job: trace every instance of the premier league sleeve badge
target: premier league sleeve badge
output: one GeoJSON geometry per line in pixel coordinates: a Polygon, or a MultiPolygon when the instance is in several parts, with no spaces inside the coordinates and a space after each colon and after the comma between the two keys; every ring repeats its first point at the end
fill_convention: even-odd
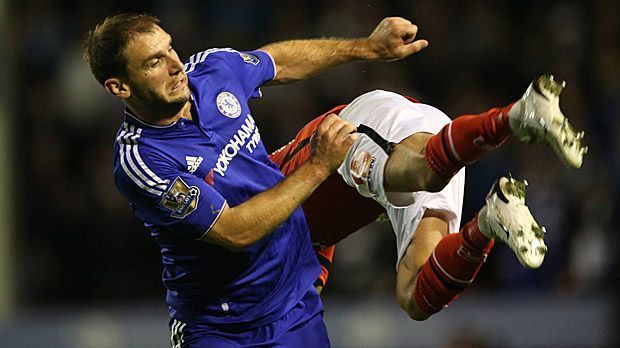
{"type": "Polygon", "coordinates": [[[200,194],[199,188],[195,186],[189,186],[179,177],[177,177],[164,194],[162,200],[160,201],[160,205],[170,210],[172,217],[181,219],[192,213],[197,207],[200,194]]]}
{"type": "Polygon", "coordinates": [[[259,61],[259,58],[255,55],[247,53],[241,52],[240,55],[245,63],[254,65],[258,65],[259,61]]]}

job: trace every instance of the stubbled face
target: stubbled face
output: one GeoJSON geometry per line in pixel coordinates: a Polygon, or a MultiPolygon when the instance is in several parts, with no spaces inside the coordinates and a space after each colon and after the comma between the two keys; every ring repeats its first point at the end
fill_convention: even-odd
{"type": "Polygon", "coordinates": [[[126,44],[125,55],[127,62],[128,85],[131,89],[131,99],[146,108],[157,108],[161,111],[166,110],[174,111],[181,108],[191,98],[186,74],[183,69],[183,65],[176,52],[172,47],[172,37],[159,26],[154,26],[154,31],[138,34],[126,44]]]}

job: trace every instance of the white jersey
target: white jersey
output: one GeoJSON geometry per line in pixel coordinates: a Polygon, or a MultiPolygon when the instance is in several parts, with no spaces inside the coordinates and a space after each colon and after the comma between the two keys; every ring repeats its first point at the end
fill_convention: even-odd
{"type": "MultiPolygon", "coordinates": [[[[434,193],[424,191],[403,193],[385,192],[383,182],[385,166],[388,156],[382,147],[365,134],[360,134],[338,171],[346,182],[364,196],[373,198],[385,208],[390,219],[396,236],[398,257],[396,268],[407,250],[413,235],[426,209],[443,210],[448,217],[449,231],[455,232],[459,231],[464,190],[465,172],[464,168],[459,171],[442,191],[434,193]]],[[[398,94],[381,90],[376,90],[359,96],[341,111],[339,115],[342,119],[357,125],[363,124],[371,128],[387,141],[397,143],[413,134],[422,132],[436,134],[452,120],[441,111],[432,106],[413,102],[398,94]]]]}

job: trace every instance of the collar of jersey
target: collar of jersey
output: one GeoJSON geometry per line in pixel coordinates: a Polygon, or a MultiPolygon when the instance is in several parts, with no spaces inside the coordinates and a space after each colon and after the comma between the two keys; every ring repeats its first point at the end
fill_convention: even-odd
{"type": "Polygon", "coordinates": [[[124,111],[126,118],[126,120],[130,121],[130,123],[135,123],[149,128],[160,129],[169,129],[177,124],[178,120],[168,125],[162,126],[151,124],[141,120],[135,115],[127,108],[126,107],[124,111]]]}

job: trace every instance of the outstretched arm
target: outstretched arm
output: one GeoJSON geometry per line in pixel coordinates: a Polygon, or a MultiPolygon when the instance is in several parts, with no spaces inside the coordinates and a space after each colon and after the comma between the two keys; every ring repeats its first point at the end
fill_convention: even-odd
{"type": "Polygon", "coordinates": [[[428,40],[415,40],[418,28],[408,20],[398,17],[389,17],[382,20],[368,37],[355,39],[326,39],[292,40],[273,43],[260,48],[270,54],[274,59],[276,66],[276,73],[275,82],[284,83],[304,79],[332,67],[349,62],[363,60],[384,60],[389,61],[401,59],[418,52],[428,46],[428,40]]]}

